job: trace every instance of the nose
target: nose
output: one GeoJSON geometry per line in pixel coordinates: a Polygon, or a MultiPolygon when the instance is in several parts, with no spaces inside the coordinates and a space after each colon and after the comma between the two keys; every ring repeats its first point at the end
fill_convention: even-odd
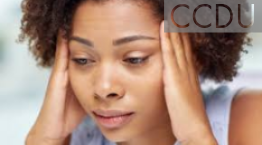
{"type": "Polygon", "coordinates": [[[95,93],[94,95],[96,99],[109,100],[116,100],[121,99],[124,95],[124,91],[123,87],[120,83],[120,77],[116,70],[111,66],[107,65],[109,66],[104,66],[104,68],[99,70],[99,71],[96,76],[95,85],[95,93]]]}

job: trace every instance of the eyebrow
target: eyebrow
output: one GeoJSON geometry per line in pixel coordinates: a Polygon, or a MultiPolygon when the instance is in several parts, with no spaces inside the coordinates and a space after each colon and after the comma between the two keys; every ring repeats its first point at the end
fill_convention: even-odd
{"type": "Polygon", "coordinates": [[[76,41],[85,45],[89,46],[90,47],[94,47],[94,44],[89,40],[81,38],[77,36],[71,36],[69,39],[69,41],[76,41]]]}
{"type": "Polygon", "coordinates": [[[131,41],[144,40],[156,40],[158,39],[150,36],[140,35],[132,35],[134,36],[129,36],[115,40],[113,41],[113,45],[115,46],[123,44],[133,42],[131,41]]]}
{"type": "MultiPolygon", "coordinates": [[[[139,40],[158,40],[157,38],[149,36],[141,35],[132,35],[134,36],[129,36],[125,37],[115,40],[113,40],[113,44],[114,46],[121,45],[127,43],[128,43],[139,40]]],[[[94,43],[91,41],[87,39],[82,38],[77,36],[71,36],[69,39],[70,41],[73,40],[88,46],[90,47],[94,47],[94,43]]]]}

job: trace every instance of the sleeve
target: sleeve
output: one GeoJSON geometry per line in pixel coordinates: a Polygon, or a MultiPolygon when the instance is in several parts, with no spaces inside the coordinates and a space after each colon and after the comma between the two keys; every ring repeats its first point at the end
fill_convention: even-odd
{"type": "Polygon", "coordinates": [[[93,123],[90,117],[86,117],[80,125],[72,132],[71,136],[70,145],[103,145],[104,139],[104,138],[97,126],[93,123]]]}
{"type": "Polygon", "coordinates": [[[232,102],[237,93],[245,87],[238,88],[234,89],[229,88],[227,85],[223,85],[219,87],[211,94],[211,95],[206,102],[206,110],[211,127],[213,133],[219,145],[228,145],[229,135],[230,114],[231,110],[232,102]]]}
{"type": "Polygon", "coordinates": [[[181,145],[181,143],[177,141],[176,141],[174,145],[181,145]]]}

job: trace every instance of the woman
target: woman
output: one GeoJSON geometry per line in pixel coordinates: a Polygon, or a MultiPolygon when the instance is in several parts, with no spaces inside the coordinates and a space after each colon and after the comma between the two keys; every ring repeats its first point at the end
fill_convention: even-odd
{"type": "Polygon", "coordinates": [[[43,66],[50,66],[54,63],[44,102],[36,122],[28,134],[26,141],[26,145],[44,145],[81,144],[100,145],[104,144],[131,145],[171,145],[175,144],[188,145],[240,145],[262,145],[261,135],[262,131],[262,115],[258,113],[262,108],[262,92],[242,90],[230,91],[225,86],[208,93],[208,99],[203,100],[204,92],[201,91],[198,76],[199,75],[219,81],[232,79],[236,74],[237,68],[236,64],[243,49],[243,44],[248,43],[246,33],[230,33],[226,34],[205,33],[201,34],[195,33],[165,33],[163,29],[163,0],[145,0],[135,1],[127,0],[123,1],[117,0],[69,0],[65,1],[53,0],[24,0],[23,5],[24,14],[22,22],[22,30],[21,41],[28,36],[30,44],[30,49],[43,66]],[[92,120],[95,125],[88,124],[92,120]]]}

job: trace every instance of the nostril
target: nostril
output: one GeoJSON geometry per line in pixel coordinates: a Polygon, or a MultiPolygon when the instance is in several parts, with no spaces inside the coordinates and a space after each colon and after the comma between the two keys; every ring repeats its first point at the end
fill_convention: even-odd
{"type": "Polygon", "coordinates": [[[118,95],[116,93],[112,93],[107,96],[109,97],[114,97],[118,95]]]}
{"type": "Polygon", "coordinates": [[[113,92],[110,92],[112,93],[107,93],[103,95],[104,94],[99,95],[98,93],[95,93],[94,96],[96,99],[100,99],[98,98],[103,99],[109,98],[107,99],[112,98],[119,98],[123,96],[124,95],[113,92]]]}

